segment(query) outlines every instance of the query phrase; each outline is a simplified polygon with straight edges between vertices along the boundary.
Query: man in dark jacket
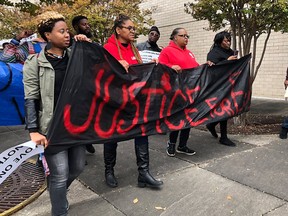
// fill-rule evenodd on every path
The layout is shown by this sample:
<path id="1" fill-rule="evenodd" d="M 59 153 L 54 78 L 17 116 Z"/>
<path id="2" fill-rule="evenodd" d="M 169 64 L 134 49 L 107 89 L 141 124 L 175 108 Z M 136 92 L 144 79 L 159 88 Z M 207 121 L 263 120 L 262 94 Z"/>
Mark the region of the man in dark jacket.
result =
<path id="1" fill-rule="evenodd" d="M 157 27 L 153 25 L 149 31 L 148 36 L 148 40 L 145 42 L 137 44 L 137 46 L 136 46 L 139 51 L 148 50 L 150 51 L 161 52 L 161 50 L 157 44 L 157 40 L 158 41 L 160 37 L 160 33 Z"/>

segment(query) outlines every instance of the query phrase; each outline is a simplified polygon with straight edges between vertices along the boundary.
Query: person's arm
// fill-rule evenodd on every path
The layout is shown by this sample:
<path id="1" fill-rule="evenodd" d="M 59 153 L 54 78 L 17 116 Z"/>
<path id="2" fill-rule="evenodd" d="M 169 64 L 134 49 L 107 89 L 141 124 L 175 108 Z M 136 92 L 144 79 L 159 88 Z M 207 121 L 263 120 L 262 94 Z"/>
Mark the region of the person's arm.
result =
<path id="1" fill-rule="evenodd" d="M 114 45 L 107 43 L 103 46 L 117 61 L 118 59 L 118 61 L 125 69 L 127 73 L 129 68 L 129 63 L 125 60 L 121 60 L 118 52 L 115 48 Z"/>
<path id="2" fill-rule="evenodd" d="M 0 61 L 11 63 L 15 62 L 19 62 L 23 63 L 27 58 L 30 53 L 29 52 L 29 47 L 26 41 L 24 43 L 20 45 L 20 40 L 29 36 L 34 32 L 27 30 L 23 30 L 25 31 L 20 32 L 17 36 L 10 41 L 10 42 L 4 49 L 0 54 Z"/>
<path id="3" fill-rule="evenodd" d="M 237 55 L 231 55 L 233 56 L 229 56 L 227 60 L 237 60 L 238 59 Z"/>
<path id="4" fill-rule="evenodd" d="M 40 100 L 40 93 L 39 68 L 38 63 L 36 55 L 30 55 L 25 62 L 23 69 L 23 78 L 25 98 L 25 118 L 26 128 L 29 132 L 30 137 L 32 141 L 33 141 L 37 144 L 43 145 L 47 148 L 48 142 L 45 136 L 39 133 L 39 126 L 40 128 L 39 122 Z"/>
<path id="5" fill-rule="evenodd" d="M 219 60 L 218 56 L 215 50 L 215 48 L 213 48 L 207 55 L 207 64 L 211 66 L 216 64 L 220 61 Z"/>

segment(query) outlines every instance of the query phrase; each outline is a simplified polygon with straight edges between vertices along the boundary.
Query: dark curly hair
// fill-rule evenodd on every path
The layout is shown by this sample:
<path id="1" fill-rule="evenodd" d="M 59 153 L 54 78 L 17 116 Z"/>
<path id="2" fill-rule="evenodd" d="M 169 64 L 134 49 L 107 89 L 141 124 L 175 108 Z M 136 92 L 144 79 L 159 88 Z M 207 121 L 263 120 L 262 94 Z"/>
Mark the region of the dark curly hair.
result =
<path id="1" fill-rule="evenodd" d="M 64 21 L 65 23 L 65 19 L 63 18 L 52 18 L 44 22 L 42 22 L 40 23 L 37 28 L 40 35 L 47 43 L 48 41 L 48 40 L 45 34 L 45 32 L 52 32 L 53 28 L 54 28 L 55 24 L 56 23 L 60 21 Z"/>
<path id="2" fill-rule="evenodd" d="M 74 17 L 72 20 L 72 25 L 75 30 L 75 26 L 77 26 L 82 19 L 84 19 L 88 20 L 88 18 L 86 16 L 81 15 Z"/>

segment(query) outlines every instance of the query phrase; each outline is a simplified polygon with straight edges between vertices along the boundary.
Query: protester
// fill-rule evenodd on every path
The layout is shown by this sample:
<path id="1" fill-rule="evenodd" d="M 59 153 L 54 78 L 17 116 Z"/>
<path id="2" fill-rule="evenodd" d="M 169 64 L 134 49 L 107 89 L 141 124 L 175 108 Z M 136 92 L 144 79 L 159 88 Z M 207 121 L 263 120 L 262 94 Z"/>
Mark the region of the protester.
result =
<path id="1" fill-rule="evenodd" d="M 2 45 L 2 49 L 4 49 L 8 46 L 6 45 L 9 45 L 9 42 L 4 42 Z"/>
<path id="2" fill-rule="evenodd" d="M 104 46 L 105 49 L 120 62 L 128 73 L 129 66 L 132 65 L 142 63 L 142 61 L 137 49 L 134 45 L 133 42 L 135 38 L 135 28 L 134 24 L 128 16 L 120 14 L 116 19 L 114 23 L 113 29 L 114 33 L 108 40 L 108 41 Z M 139 175 L 138 176 L 138 186 L 141 187 L 149 186 L 152 187 L 159 187 L 164 183 L 155 179 L 149 172 L 149 160 L 148 137 L 146 136 L 141 137 L 136 137 L 134 140 L 136 157 L 137 161 Z M 104 143 L 104 151 L 105 173 L 105 177 L 107 185 L 111 187 L 118 187 L 118 182 L 114 175 L 114 167 L 116 163 L 116 158 L 117 142 Z"/>
<path id="3" fill-rule="evenodd" d="M 288 127 L 288 117 L 285 117 L 282 124 L 281 130 L 279 136 L 280 139 L 287 139 Z M 286 78 L 284 82 L 285 89 L 287 89 L 288 83 L 288 68 L 287 66 L 286 77 Z"/>
<path id="4" fill-rule="evenodd" d="M 46 42 L 42 41 L 41 42 L 36 40 L 34 41 L 27 41 L 21 44 L 20 45 L 20 41 L 24 38 L 31 36 L 33 32 L 29 30 L 22 30 L 16 37 L 12 39 L 8 45 L 6 45 L 0 53 L 0 61 L 6 62 L 9 63 L 14 63 L 18 62 L 19 63 L 23 63 L 27 59 L 28 55 L 38 53 L 46 46 Z"/>
<path id="5" fill-rule="evenodd" d="M 139 51 L 148 50 L 157 52 L 161 52 L 161 50 L 157 44 L 157 40 L 158 41 L 160 37 L 160 33 L 157 27 L 153 25 L 149 31 L 148 36 L 148 40 L 145 42 L 137 44 L 137 48 Z"/>
<path id="6" fill-rule="evenodd" d="M 78 34 L 83 34 L 87 36 L 87 38 L 92 38 L 92 35 L 89 23 L 88 22 L 88 18 L 85 16 L 80 15 L 75 17 L 72 20 L 72 25 L 77 35 Z M 95 149 L 92 144 L 88 144 L 86 145 L 86 149 L 89 153 L 93 154 L 95 153 Z"/>
<path id="7" fill-rule="evenodd" d="M 26 126 L 29 131 L 30 137 L 37 145 L 44 145 L 45 149 L 44 154 L 49 168 L 50 174 L 47 179 L 53 216 L 66 216 L 68 211 L 69 206 L 66 195 L 68 188 L 76 177 L 83 171 L 85 162 L 85 145 L 78 145 L 73 147 L 59 146 L 55 146 L 48 144 L 46 136 L 60 92 L 64 78 L 70 54 L 69 44 L 70 38 L 68 28 L 63 16 L 55 12 L 47 12 L 40 15 L 39 19 L 38 31 L 42 38 L 47 42 L 49 41 L 49 48 L 45 47 L 39 54 L 30 55 L 25 62 L 23 69 L 23 76 L 25 99 L 25 112 Z M 85 35 L 76 35 L 75 40 L 81 40 L 90 41 Z"/>
<path id="8" fill-rule="evenodd" d="M 74 29 L 76 32 L 76 34 L 83 34 L 87 36 L 87 38 L 91 38 L 93 37 L 91 31 L 90 24 L 89 26 L 88 18 L 85 16 L 80 15 L 75 17 L 72 20 L 72 25 Z"/>
<path id="9" fill-rule="evenodd" d="M 161 51 L 159 58 L 159 63 L 164 64 L 174 69 L 177 73 L 181 73 L 183 69 L 195 68 L 199 65 L 196 60 L 194 54 L 189 50 L 186 47 L 188 43 L 189 36 L 184 28 L 177 28 L 172 31 L 170 38 L 171 40 L 168 46 Z M 179 132 L 179 131 L 172 131 L 169 136 L 169 140 L 167 144 L 167 149 L 166 151 L 167 155 L 172 157 L 175 156 L 175 149 L 177 153 L 182 153 L 188 155 L 194 155 L 196 152 L 193 150 L 188 148 L 187 145 L 188 137 L 189 139 L 190 128 L 185 128 L 187 129 L 180 130 L 180 137 L 178 148 L 176 150 L 176 144 Z"/>
<path id="10" fill-rule="evenodd" d="M 227 60 L 236 60 L 238 54 L 234 53 L 234 51 L 230 48 L 231 44 L 231 37 L 230 33 L 226 31 L 223 31 L 216 34 L 214 39 L 214 43 L 212 46 L 210 51 L 207 56 L 207 63 L 211 66 L 219 63 L 220 62 Z M 227 120 L 211 123 L 206 125 L 207 129 L 209 130 L 213 137 L 218 138 L 218 135 L 215 128 L 218 123 L 220 123 L 220 130 L 221 136 L 219 140 L 220 143 L 224 145 L 231 146 L 236 146 L 236 144 L 230 140 L 227 136 Z"/>

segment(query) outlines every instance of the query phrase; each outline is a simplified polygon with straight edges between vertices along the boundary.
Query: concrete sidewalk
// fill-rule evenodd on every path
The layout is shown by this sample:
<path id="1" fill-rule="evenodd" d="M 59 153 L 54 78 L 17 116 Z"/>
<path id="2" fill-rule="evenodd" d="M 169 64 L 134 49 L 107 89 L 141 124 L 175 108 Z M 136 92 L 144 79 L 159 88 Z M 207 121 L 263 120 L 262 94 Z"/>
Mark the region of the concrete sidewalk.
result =
<path id="1" fill-rule="evenodd" d="M 237 143 L 237 147 L 229 147 L 219 144 L 217 139 L 213 138 L 208 132 L 192 128 L 188 145 L 198 153 L 194 156 L 178 155 L 171 157 L 166 156 L 166 142 L 168 138 L 166 135 L 157 135 L 149 137 L 150 145 L 150 171 L 158 178 L 164 181 L 163 189 L 157 190 L 137 187 L 137 169 L 133 144 L 133 140 L 121 142 L 118 147 L 117 162 L 115 170 L 119 185 L 116 189 L 112 189 L 105 185 L 103 154 L 103 145 L 95 145 L 96 154 L 87 154 L 88 165 L 78 180 L 74 182 L 68 194 L 70 205 L 69 215 L 101 216 L 126 215 L 144 216 L 149 215 L 211 216 L 239 215 L 240 216 L 253 215 L 283 216 L 288 215 L 288 174 L 287 170 L 288 160 L 287 155 L 288 147 L 287 140 L 278 139 L 278 134 L 272 135 L 254 135 L 248 136 L 230 135 L 231 139 Z M 251 112 L 282 116 L 288 114 L 287 104 L 283 101 L 252 99 Z M 13 215 L 17 216 L 50 215 L 50 202 L 46 190 L 38 199 Z M 15 127 L 7 127 L 7 131 L 0 133 L 1 151 L 3 147 L 2 142 L 15 145 L 18 140 L 26 141 L 28 137 L 25 131 L 19 130 L 15 131 Z"/>

